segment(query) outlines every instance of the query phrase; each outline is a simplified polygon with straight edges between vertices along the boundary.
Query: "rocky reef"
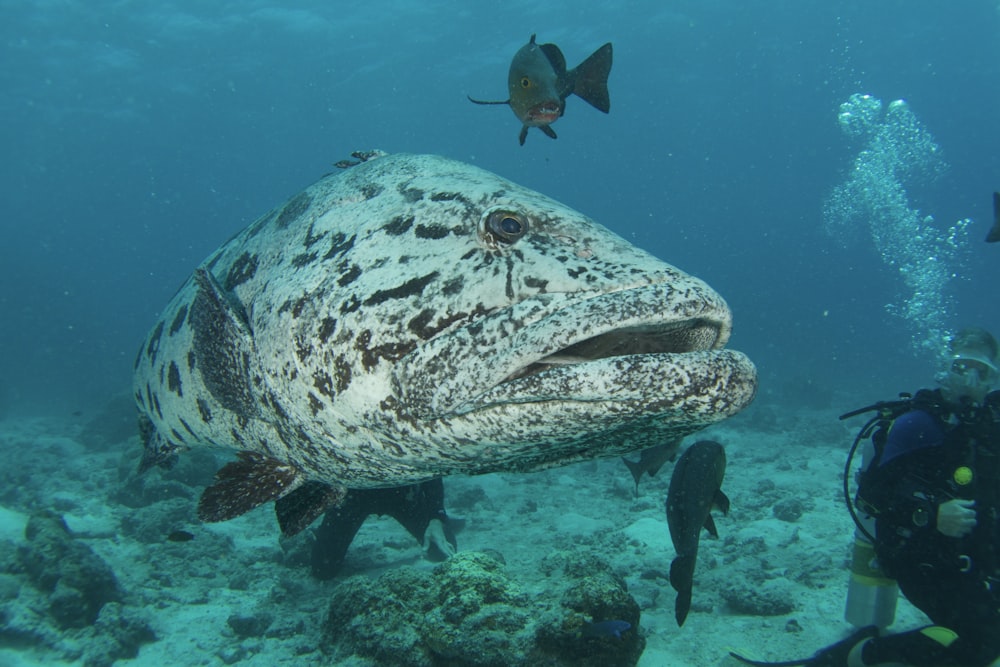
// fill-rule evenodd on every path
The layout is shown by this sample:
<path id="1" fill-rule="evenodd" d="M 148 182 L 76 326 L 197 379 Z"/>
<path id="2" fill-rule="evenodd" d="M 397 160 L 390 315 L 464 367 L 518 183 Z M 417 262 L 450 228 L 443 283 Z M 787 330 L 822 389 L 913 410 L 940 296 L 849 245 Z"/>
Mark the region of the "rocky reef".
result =
<path id="1" fill-rule="evenodd" d="M 334 593 L 324 630 L 324 651 L 339 661 L 354 657 L 379 663 L 417 667 L 486 666 L 538 666 L 623 667 L 636 665 L 646 643 L 639 629 L 640 608 L 608 564 L 594 555 L 563 552 L 554 553 L 543 560 L 544 585 L 530 590 L 507 575 L 503 557 L 495 551 L 459 553 L 430 572 L 404 568 L 388 572 L 375 581 L 358 576 L 344 581 Z M 609 630 L 604 621 L 623 621 Z"/>

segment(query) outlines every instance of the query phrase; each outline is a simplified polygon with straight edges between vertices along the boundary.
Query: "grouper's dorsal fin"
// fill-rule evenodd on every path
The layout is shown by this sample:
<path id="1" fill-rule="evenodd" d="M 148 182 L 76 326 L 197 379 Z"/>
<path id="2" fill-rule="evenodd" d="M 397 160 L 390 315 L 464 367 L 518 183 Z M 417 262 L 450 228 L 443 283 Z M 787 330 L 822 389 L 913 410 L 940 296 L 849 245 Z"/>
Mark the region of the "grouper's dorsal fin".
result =
<path id="1" fill-rule="evenodd" d="M 294 536 L 303 530 L 328 509 L 340 505 L 346 496 L 346 488 L 309 480 L 293 491 L 278 499 L 275 504 L 275 509 L 281 533 L 286 537 Z"/>
<path id="2" fill-rule="evenodd" d="M 193 332 L 193 348 L 196 368 L 208 390 L 221 406 L 245 418 L 257 415 L 260 408 L 251 381 L 251 360 L 255 358 L 252 334 L 245 310 L 235 297 L 227 293 L 209 271 L 199 267 L 194 274 L 196 293 L 190 308 L 190 321 Z"/>
<path id="3" fill-rule="evenodd" d="M 255 452 L 240 451 L 236 460 L 227 464 L 216 473 L 216 483 L 204 490 L 198 505 L 198 517 L 207 522 L 219 522 L 237 517 L 266 502 L 279 499 L 295 490 L 303 481 L 298 471 L 292 466 Z"/>

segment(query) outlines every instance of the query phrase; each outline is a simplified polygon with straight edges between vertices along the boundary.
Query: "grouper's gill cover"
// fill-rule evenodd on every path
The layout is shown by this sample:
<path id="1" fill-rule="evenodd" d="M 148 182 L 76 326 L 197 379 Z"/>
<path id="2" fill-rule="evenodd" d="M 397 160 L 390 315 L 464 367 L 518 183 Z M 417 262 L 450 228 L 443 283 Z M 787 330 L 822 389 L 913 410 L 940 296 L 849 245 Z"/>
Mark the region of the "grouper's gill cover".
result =
<path id="1" fill-rule="evenodd" d="M 252 224 L 209 257 L 173 298 L 141 348 L 135 364 L 135 392 L 148 463 L 162 462 L 180 448 L 209 444 L 241 452 L 240 461 L 227 467 L 202 511 L 205 518 L 224 519 L 295 491 L 316 503 L 317 490 L 396 486 L 450 474 L 532 470 L 647 448 L 696 431 L 743 409 L 756 393 L 756 369 L 742 353 L 723 349 L 731 330 L 731 315 L 723 299 L 703 283 L 637 248 L 580 213 L 481 169 L 437 156 L 383 156 L 325 178 Z M 338 492 L 319 493 L 323 503 L 337 502 Z M 214 512 L 206 505 L 228 504 Z"/>

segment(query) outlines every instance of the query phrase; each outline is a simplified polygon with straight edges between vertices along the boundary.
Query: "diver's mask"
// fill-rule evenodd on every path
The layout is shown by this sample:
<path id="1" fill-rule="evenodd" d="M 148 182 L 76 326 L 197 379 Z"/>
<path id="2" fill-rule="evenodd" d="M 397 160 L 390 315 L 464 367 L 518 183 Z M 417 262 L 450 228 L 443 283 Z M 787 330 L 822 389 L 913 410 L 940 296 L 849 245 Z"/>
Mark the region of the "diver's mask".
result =
<path id="1" fill-rule="evenodd" d="M 961 354 L 953 356 L 949 369 L 941 375 L 940 380 L 943 388 L 949 393 L 952 400 L 956 400 L 962 397 L 967 397 L 976 403 L 981 403 L 998 379 L 998 370 L 991 360 L 974 354 Z"/>

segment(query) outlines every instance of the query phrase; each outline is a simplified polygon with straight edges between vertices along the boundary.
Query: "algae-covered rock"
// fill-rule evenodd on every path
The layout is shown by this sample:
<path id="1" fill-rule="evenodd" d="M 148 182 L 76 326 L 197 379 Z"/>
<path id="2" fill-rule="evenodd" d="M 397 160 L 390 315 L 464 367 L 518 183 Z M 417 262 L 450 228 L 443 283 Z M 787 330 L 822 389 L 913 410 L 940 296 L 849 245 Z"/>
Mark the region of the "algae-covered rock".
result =
<path id="1" fill-rule="evenodd" d="M 638 631 L 639 609 L 622 582 L 604 561 L 587 557 L 560 561 L 558 577 L 549 577 L 545 588 L 530 592 L 509 577 L 501 556 L 485 552 L 462 552 L 437 567 L 431 574 L 405 568 L 384 575 L 374 582 L 358 577 L 344 581 L 334 594 L 325 629 L 325 650 L 341 660 L 356 656 L 382 663 L 419 667 L 484 666 L 629 666 L 637 663 L 645 643 Z M 594 621 L 625 620 L 630 627 L 619 636 L 592 630 Z"/>
<path id="2" fill-rule="evenodd" d="M 49 613 L 61 628 L 80 628 L 92 625 L 97 619 L 102 607 L 109 602 L 120 601 L 121 593 L 117 580 L 110 567 L 85 544 L 75 538 L 60 515 L 47 511 L 41 511 L 31 516 L 25 528 L 27 543 L 18 548 L 18 560 L 35 588 L 49 595 Z"/>

